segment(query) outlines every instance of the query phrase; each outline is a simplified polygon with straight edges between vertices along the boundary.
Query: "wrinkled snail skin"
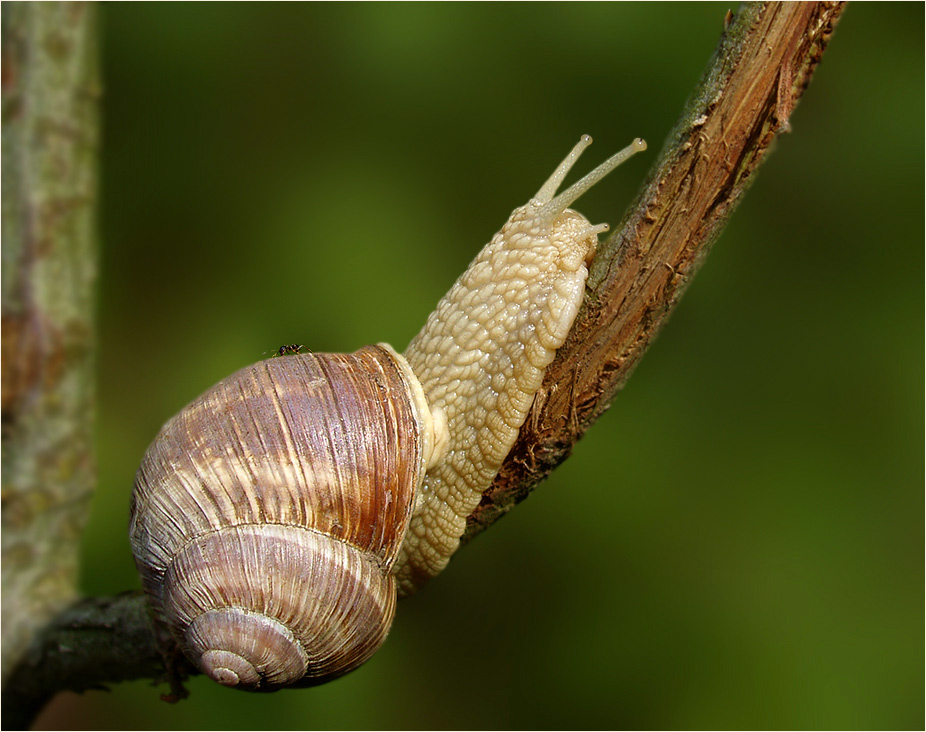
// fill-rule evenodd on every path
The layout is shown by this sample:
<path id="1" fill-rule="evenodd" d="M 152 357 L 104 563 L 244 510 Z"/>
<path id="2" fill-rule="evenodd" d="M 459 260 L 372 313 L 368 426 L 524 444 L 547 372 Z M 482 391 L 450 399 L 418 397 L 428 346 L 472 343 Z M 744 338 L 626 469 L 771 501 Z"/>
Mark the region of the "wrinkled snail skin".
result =
<path id="1" fill-rule="evenodd" d="M 588 265 L 605 224 L 593 225 L 568 206 L 627 157 L 646 148 L 639 139 L 559 195 L 555 192 L 591 138 L 584 136 L 533 199 L 516 211 L 445 296 L 402 356 L 385 344 L 365 347 L 352 354 L 301 354 L 269 359 L 237 371 L 198 398 L 165 425 L 143 458 L 133 494 L 130 538 L 143 584 L 157 615 L 168 624 L 185 654 L 204 673 L 225 686 L 262 691 L 321 683 L 357 668 L 382 644 L 392 620 L 397 596 L 410 594 L 444 568 L 459 544 L 466 522 L 512 447 L 548 365 L 564 341 L 582 302 Z"/>
<path id="2" fill-rule="evenodd" d="M 598 234 L 608 230 L 607 224 L 594 225 L 568 206 L 621 162 L 646 147 L 640 138 L 558 196 L 556 192 L 572 165 L 592 140 L 585 135 L 531 201 L 518 208 L 448 292 L 404 353 L 424 389 L 430 408 L 447 422 L 448 446 L 444 457 L 428 470 L 397 567 L 400 595 L 410 594 L 445 567 L 464 533 L 466 519 L 476 508 L 484 491 L 489 487 L 515 441 L 543 379 L 544 372 L 568 334 L 584 296 L 587 268 L 596 250 Z"/>

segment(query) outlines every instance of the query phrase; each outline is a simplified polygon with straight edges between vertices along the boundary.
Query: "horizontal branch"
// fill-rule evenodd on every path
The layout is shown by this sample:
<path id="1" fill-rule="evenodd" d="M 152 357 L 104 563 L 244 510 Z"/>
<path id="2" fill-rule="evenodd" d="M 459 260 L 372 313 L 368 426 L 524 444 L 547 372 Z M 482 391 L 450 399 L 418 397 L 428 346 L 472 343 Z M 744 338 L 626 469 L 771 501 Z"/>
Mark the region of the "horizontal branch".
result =
<path id="1" fill-rule="evenodd" d="M 113 598 L 87 598 L 76 603 L 61 614 L 45 628 L 39 641 L 33 644 L 2 690 L 3 725 L 5 729 L 26 729 L 52 694 L 63 689 L 81 692 L 91 689 L 105 689 L 106 684 L 143 678 L 169 682 L 175 698 L 184 695 L 178 678 L 186 668 L 184 659 L 164 658 L 162 650 L 171 648 L 168 631 L 155 623 L 146 599 L 141 591 L 124 593 Z"/>

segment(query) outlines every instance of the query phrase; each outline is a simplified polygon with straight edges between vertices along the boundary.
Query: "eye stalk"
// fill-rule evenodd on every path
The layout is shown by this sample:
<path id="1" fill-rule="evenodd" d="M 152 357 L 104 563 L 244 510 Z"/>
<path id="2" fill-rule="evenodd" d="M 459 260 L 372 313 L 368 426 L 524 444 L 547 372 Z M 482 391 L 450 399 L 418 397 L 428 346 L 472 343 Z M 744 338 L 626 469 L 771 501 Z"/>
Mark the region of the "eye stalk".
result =
<path id="1" fill-rule="evenodd" d="M 589 135 L 584 135 L 534 197 L 531 201 L 543 205 L 538 217 L 550 221 L 554 220 L 573 203 L 593 186 L 625 161 L 637 153 L 646 150 L 648 144 L 641 138 L 637 138 L 629 145 L 614 155 L 557 196 L 556 192 L 567 174 L 583 152 L 593 141 Z"/>

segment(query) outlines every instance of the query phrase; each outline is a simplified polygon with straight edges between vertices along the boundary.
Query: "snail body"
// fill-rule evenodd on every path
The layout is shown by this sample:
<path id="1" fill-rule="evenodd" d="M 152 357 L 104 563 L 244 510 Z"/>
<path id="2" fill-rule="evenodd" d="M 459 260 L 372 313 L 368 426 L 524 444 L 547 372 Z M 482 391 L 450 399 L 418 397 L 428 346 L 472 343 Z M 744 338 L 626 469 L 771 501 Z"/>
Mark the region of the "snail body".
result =
<path id="1" fill-rule="evenodd" d="M 368 659 L 386 637 L 398 596 L 412 593 L 444 568 L 459 544 L 466 521 L 493 480 L 515 440 L 549 364 L 568 333 L 583 298 L 587 270 L 604 224 L 594 226 L 567 206 L 626 158 L 646 147 L 639 139 L 558 196 L 556 190 L 591 138 L 585 135 L 536 195 L 516 211 L 449 291 L 402 356 L 385 344 L 365 347 L 352 354 L 301 353 L 265 360 L 236 372 L 199 397 L 165 425 L 142 459 L 133 494 L 130 537 L 143 585 L 157 614 L 170 628 L 183 651 L 200 670 L 222 684 L 256 691 L 317 684 L 347 673 Z"/>

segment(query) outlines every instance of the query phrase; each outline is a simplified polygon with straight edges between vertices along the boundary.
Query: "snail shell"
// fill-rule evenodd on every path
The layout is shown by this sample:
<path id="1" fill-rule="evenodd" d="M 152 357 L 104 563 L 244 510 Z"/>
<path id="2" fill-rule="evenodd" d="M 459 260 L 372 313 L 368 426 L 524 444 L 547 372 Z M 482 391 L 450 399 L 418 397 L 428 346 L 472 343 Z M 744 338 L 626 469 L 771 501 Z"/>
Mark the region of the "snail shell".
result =
<path id="1" fill-rule="evenodd" d="M 166 424 L 146 454 L 136 478 L 130 535 L 143 584 L 158 615 L 168 624 L 187 656 L 206 674 L 224 685 L 263 690 L 320 683 L 358 667 L 382 644 L 394 614 L 397 594 L 409 595 L 443 569 L 458 546 L 467 520 L 509 453 L 550 362 L 566 338 L 583 298 L 589 263 L 606 224 L 594 225 L 568 206 L 621 162 L 647 146 L 638 139 L 559 195 L 557 189 L 591 138 L 585 135 L 530 202 L 518 208 L 441 301 L 403 357 L 384 344 L 365 347 L 352 354 L 300 354 L 259 362 L 221 381 Z"/>
<path id="2" fill-rule="evenodd" d="M 305 354 L 263 361 L 238 371 L 208 391 L 165 425 L 140 466 L 133 500 L 131 538 L 142 578 L 156 611 L 170 624 L 184 651 L 203 672 L 225 685 L 270 688 L 293 684 L 307 685 L 346 673 L 365 661 L 381 645 L 395 612 L 396 592 L 392 570 L 433 445 L 430 410 L 404 359 L 386 346 L 368 346 L 352 354 Z"/>

